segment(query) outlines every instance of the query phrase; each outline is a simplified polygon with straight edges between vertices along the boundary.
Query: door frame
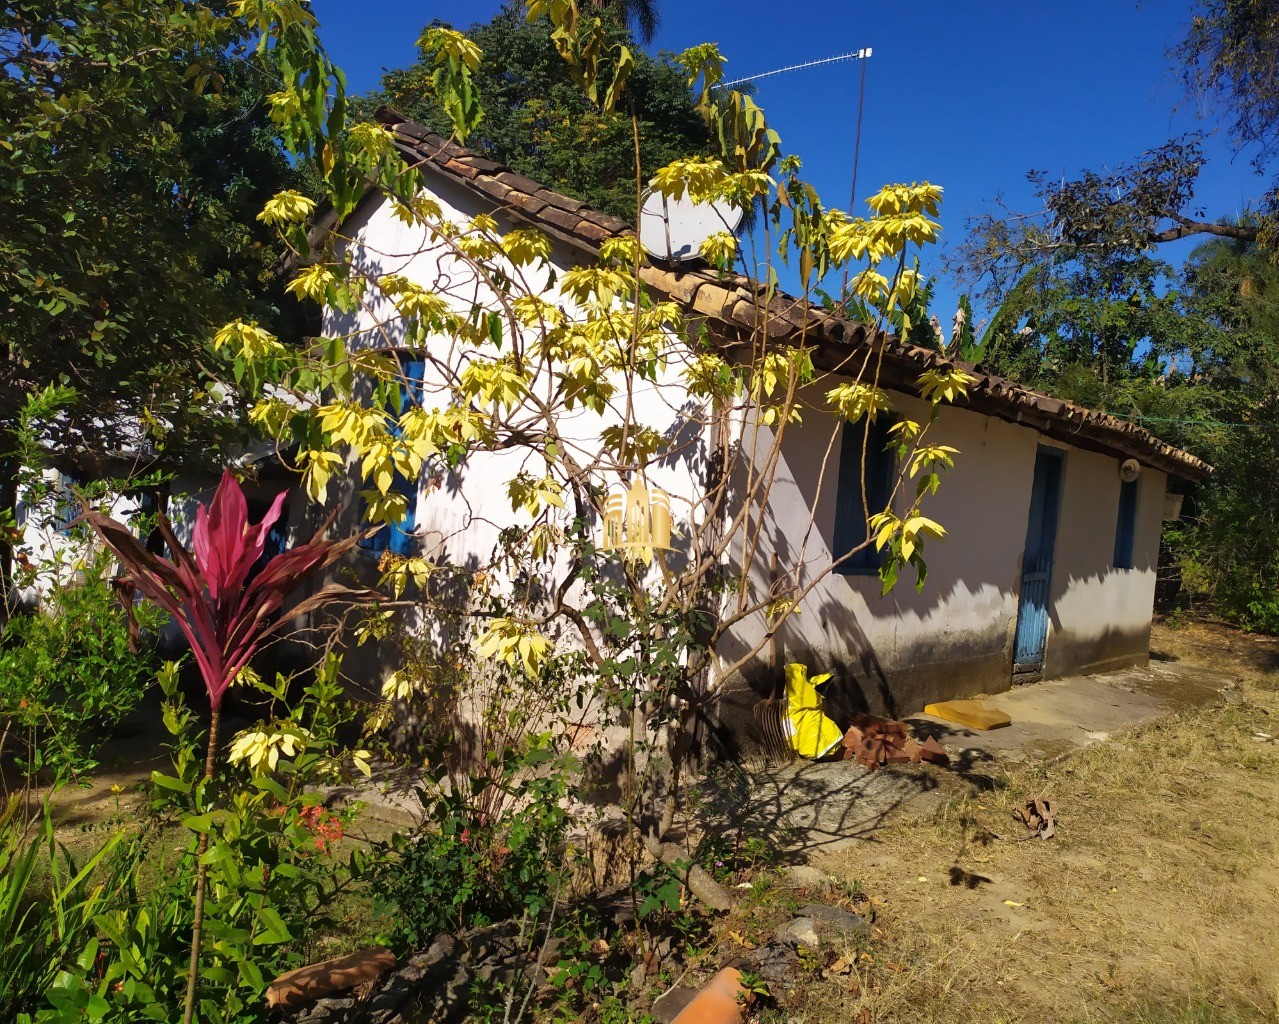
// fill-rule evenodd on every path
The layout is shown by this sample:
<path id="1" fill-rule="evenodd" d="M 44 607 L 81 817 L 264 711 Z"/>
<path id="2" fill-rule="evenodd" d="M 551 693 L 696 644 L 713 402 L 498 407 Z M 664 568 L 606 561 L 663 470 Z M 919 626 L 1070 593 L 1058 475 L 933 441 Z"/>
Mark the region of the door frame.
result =
<path id="1" fill-rule="evenodd" d="M 1040 443 L 1036 449 L 1030 503 L 1027 513 L 1027 525 L 1018 575 L 1017 608 L 1012 650 L 1011 669 L 1013 681 L 1032 681 L 1042 678 L 1046 658 L 1049 628 L 1051 619 L 1053 574 L 1060 528 L 1060 513 L 1064 488 L 1067 450 Z M 1055 495 L 1052 495 L 1052 477 L 1045 477 L 1045 496 L 1040 510 L 1039 543 L 1042 552 L 1043 536 L 1051 534 L 1047 550 L 1047 566 L 1032 573 L 1027 570 L 1026 561 L 1035 531 L 1034 516 L 1038 473 L 1042 458 L 1055 465 L 1049 472 L 1055 473 Z M 1037 660 L 1018 662 L 1018 656 L 1023 630 L 1031 628 L 1038 630 Z M 1042 609 L 1027 602 L 1027 582 L 1042 583 Z M 1033 612 L 1040 625 L 1023 617 Z M 1028 581 L 1027 577 L 1033 575 L 1042 579 Z"/>

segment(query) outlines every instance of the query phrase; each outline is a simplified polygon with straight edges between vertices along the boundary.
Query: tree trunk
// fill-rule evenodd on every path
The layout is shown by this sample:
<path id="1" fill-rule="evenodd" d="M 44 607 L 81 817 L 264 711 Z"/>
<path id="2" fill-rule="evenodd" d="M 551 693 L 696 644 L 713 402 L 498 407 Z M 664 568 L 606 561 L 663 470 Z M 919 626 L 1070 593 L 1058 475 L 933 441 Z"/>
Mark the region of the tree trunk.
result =
<path id="1" fill-rule="evenodd" d="M 16 597 L 13 572 L 15 549 L 14 538 L 6 532 L 0 533 L 0 629 L 6 623 L 12 613 Z M 7 511 L 13 513 L 15 525 L 17 521 L 18 477 L 19 468 L 15 456 L 9 455 L 0 460 L 0 512 Z M 3 436 L 10 436 L 7 430 Z"/>
<path id="2" fill-rule="evenodd" d="M 197 878 L 192 936 L 189 963 L 187 988 L 184 1009 L 183 1024 L 191 1024 L 194 1013 L 207 875 L 207 867 L 203 861 L 208 845 L 208 831 L 204 830 L 200 835 L 197 846 Z M 220 707 L 212 707 L 204 776 L 203 781 L 206 785 L 213 777 L 215 766 L 220 715 Z"/>
<path id="3" fill-rule="evenodd" d="M 709 909 L 717 911 L 727 911 L 732 909 L 735 904 L 731 893 L 697 864 L 692 864 L 684 881 L 690 893 Z M 672 866 L 686 859 L 685 851 L 673 843 L 662 843 L 650 835 L 645 842 L 646 849 L 651 856 L 667 865 Z"/>

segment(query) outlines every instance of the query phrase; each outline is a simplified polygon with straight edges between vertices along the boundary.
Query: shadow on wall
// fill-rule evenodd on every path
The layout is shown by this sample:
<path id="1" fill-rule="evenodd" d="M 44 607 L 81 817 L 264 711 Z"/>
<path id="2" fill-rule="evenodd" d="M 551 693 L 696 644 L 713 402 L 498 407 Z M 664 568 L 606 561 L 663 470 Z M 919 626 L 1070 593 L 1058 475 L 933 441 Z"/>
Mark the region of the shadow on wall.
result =
<path id="1" fill-rule="evenodd" d="M 769 664 L 771 644 L 765 642 L 753 660 L 724 683 L 715 732 L 720 745 L 734 754 L 759 742 L 751 709 L 758 699 L 782 692 L 782 663 L 802 660 L 815 672 L 831 671 L 835 677 L 823 688 L 830 715 L 843 727 L 854 710 L 895 717 L 916 712 L 932 701 L 1006 690 L 1012 685 L 1012 666 L 1026 509 L 1005 512 L 1000 529 L 990 529 L 983 513 L 1001 466 L 987 474 L 985 463 L 998 454 L 987 450 L 936 516 L 952 530 L 945 540 L 930 544 L 930 573 L 922 593 L 915 592 L 910 571 L 890 594 L 882 596 L 877 576 L 826 575 L 809 594 L 797 616 L 792 616 L 777 630 L 778 668 Z M 1097 517 L 1095 550 L 1073 551 L 1055 564 L 1046 668 L 1051 675 L 1125 667 L 1145 659 L 1150 624 L 1114 625 L 1128 599 L 1128 581 L 1135 585 L 1154 572 L 1155 546 L 1141 544 L 1133 572 L 1110 568 L 1114 528 L 1109 513 Z M 802 559 L 801 580 L 826 572 L 831 563 L 833 481 L 828 477 L 818 496 L 815 473 L 787 475 L 783 470 L 765 515 L 760 545 L 749 569 L 755 599 L 771 589 L 770 557 L 775 551 L 783 571 Z M 719 647 L 722 665 L 742 660 L 769 631 L 763 615 L 758 613 L 727 634 Z M 1086 491 L 1073 496 L 1075 514 L 1091 515 Z M 1095 631 L 1077 621 L 1081 613 L 1098 619 Z M 1102 612 L 1109 601 L 1117 613 L 1109 622 Z M 1029 495 L 1032 462 L 1028 462 L 1024 483 Z M 733 571 L 741 573 L 742 555 L 738 547 Z M 806 519 L 816 504 L 818 513 L 810 530 Z M 1063 605 L 1072 621 L 1069 627 L 1060 619 Z"/>
<path id="2" fill-rule="evenodd" d="M 333 515 L 328 535 L 337 538 L 349 536 L 360 528 L 360 514 L 355 482 L 345 475 L 335 475 L 329 481 L 328 500 L 325 505 L 316 504 L 300 487 L 290 486 L 286 503 L 289 522 L 287 545 L 291 547 L 308 542 Z M 315 667 L 324 650 L 331 630 L 342 621 L 334 609 L 319 609 L 302 618 L 268 644 L 255 661 L 255 668 L 266 677 L 277 672 L 286 674 L 306 672 Z M 312 595 L 331 582 L 350 587 L 368 586 L 368 582 L 359 572 L 359 551 L 349 554 L 333 568 L 305 584 L 294 597 L 299 600 Z M 263 503 L 284 488 L 273 481 L 245 491 L 251 504 Z"/>
<path id="3" fill-rule="evenodd" d="M 814 671 L 832 672 L 832 679 L 822 687 L 825 713 L 844 731 L 850 725 L 855 711 L 899 719 L 920 712 L 928 703 L 983 693 L 998 693 L 1012 688 L 1011 645 L 985 652 L 978 649 L 960 652 L 952 640 L 924 638 L 897 652 L 900 668 L 884 667 L 868 640 L 853 648 L 857 657 L 808 657 Z M 758 752 L 761 746 L 753 706 L 762 699 L 784 692 L 784 674 L 761 657 L 741 670 L 717 692 L 711 731 L 716 755 L 735 758 Z M 1056 676 L 1112 671 L 1146 663 L 1150 632 L 1146 630 L 1109 629 L 1100 635 L 1083 635 L 1058 629 L 1050 639 L 1050 649 L 1058 651 Z M 846 623 L 840 635 L 845 643 L 858 631 L 856 623 Z M 806 660 L 797 654 L 789 660 Z"/>
<path id="4" fill-rule="evenodd" d="M 1106 672 L 1146 663 L 1149 659 L 1150 627 L 1148 623 L 1144 629 L 1129 629 L 1109 628 L 1099 635 L 1091 634 L 1082 635 L 1075 631 L 1061 629 L 1054 615 L 1054 631 L 1050 639 L 1047 666 L 1052 676 Z"/>
<path id="5" fill-rule="evenodd" d="M 327 306 L 324 321 L 324 332 L 327 337 L 344 337 L 349 343 L 356 338 L 368 338 L 367 347 L 396 348 L 404 345 L 407 332 L 403 319 L 383 316 L 384 323 L 375 329 L 364 324 L 361 307 L 343 311 Z M 351 268 L 367 279 L 376 280 L 389 273 L 403 271 L 407 258 L 391 267 L 379 256 L 358 245 L 351 250 Z M 351 220 L 348 230 L 356 234 L 367 225 L 370 209 L 360 210 Z M 390 303 L 379 295 L 377 299 L 391 311 Z"/>

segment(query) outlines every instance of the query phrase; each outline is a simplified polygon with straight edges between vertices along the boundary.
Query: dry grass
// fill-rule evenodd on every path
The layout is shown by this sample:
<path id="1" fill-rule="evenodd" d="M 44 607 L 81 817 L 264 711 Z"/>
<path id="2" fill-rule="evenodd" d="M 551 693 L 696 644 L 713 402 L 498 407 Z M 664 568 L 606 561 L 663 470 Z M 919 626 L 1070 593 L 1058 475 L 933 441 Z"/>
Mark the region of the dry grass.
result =
<path id="1" fill-rule="evenodd" d="M 1279 1019 L 1279 742 L 1260 742 L 1255 734 L 1279 735 L 1279 644 L 1201 623 L 1156 631 L 1156 655 L 1230 668 L 1240 680 L 1228 699 L 1212 707 L 1176 714 L 1052 764 L 1002 773 L 988 792 L 969 794 L 944 807 L 932 819 L 892 824 L 872 842 L 833 856 L 818 865 L 845 879 L 859 879 L 878 910 L 872 951 L 851 976 L 822 978 L 819 971 L 788 1002 L 780 1017 L 790 1021 L 965 1022 L 1057 1021 L 1210 1024 Z M 1010 812 L 1032 792 L 1052 799 L 1060 824 L 1056 840 L 1032 840 Z"/>

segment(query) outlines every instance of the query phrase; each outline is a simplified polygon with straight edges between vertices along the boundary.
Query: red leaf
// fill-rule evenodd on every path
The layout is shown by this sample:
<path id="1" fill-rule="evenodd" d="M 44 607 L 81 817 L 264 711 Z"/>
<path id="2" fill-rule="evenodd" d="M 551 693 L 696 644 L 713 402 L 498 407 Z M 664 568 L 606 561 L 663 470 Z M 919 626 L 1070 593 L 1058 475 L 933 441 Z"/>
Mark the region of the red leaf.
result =
<path id="1" fill-rule="evenodd" d="M 282 512 L 287 493 L 286 491 L 282 491 L 277 494 L 258 526 L 258 532 L 254 542 L 259 556 L 265 548 L 266 541 L 270 530 L 279 519 Z"/>
<path id="2" fill-rule="evenodd" d="M 351 603 L 365 603 L 376 600 L 381 596 L 376 591 L 351 589 L 340 584 L 329 584 L 310 596 L 303 599 L 288 609 L 287 613 L 282 614 L 277 621 L 264 630 L 264 636 L 274 635 L 292 620 L 298 617 L 341 600 Z"/>
<path id="3" fill-rule="evenodd" d="M 229 685 L 265 641 L 285 623 L 340 596 L 364 601 L 377 595 L 335 585 L 326 587 L 295 605 L 277 621 L 271 621 L 284 605 L 285 597 L 312 576 L 331 565 L 376 527 L 337 542 L 322 539 L 333 517 L 329 518 L 311 542 L 274 556 L 247 587 L 248 575 L 264 549 L 268 533 L 280 517 L 286 493 L 279 493 L 260 522 L 250 525 L 243 491 L 229 471 L 224 473 L 211 505 L 197 507 L 192 553 L 180 543 L 164 515 L 157 516 L 158 527 L 169 549 L 171 561 L 155 556 L 123 525 L 100 513 L 88 512 L 84 517 L 122 563 L 130 578 L 144 595 L 171 613 L 189 642 L 213 708 L 218 707 Z"/>
<path id="4" fill-rule="evenodd" d="M 225 594 L 238 590 L 260 551 L 245 562 L 249 552 L 247 503 L 238 481 L 226 469 L 210 506 L 198 506 L 193 534 L 194 558 L 203 573 L 212 599 L 216 602 Z"/>
<path id="5" fill-rule="evenodd" d="M 164 587 L 181 588 L 181 583 L 177 572 L 171 563 L 153 554 L 122 524 L 96 511 L 87 511 L 77 520 L 86 522 L 92 527 L 125 567 L 140 589 L 149 597 L 155 599 L 155 595 L 165 593 Z"/>

